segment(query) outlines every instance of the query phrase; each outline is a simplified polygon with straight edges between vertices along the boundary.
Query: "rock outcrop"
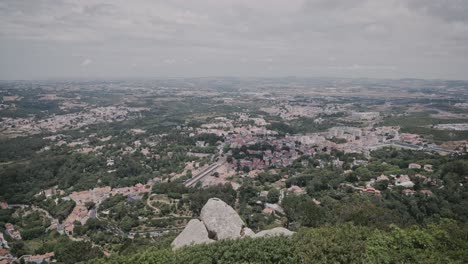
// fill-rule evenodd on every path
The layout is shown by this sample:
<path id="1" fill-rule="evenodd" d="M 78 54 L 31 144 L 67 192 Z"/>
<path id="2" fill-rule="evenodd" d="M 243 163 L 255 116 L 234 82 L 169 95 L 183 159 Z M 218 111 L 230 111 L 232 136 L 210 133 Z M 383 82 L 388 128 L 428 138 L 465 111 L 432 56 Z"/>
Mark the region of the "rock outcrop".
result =
<path id="1" fill-rule="evenodd" d="M 282 236 L 280 235 L 286 236 L 290 236 L 294 234 L 294 232 L 282 227 L 277 227 L 269 230 L 265 230 L 261 231 L 253 236 L 254 238 L 265 237 Z"/>
<path id="2" fill-rule="evenodd" d="M 185 228 L 176 238 L 170 245 L 175 249 L 188 245 L 195 244 L 210 243 L 214 241 L 214 240 L 209 239 L 208 232 L 205 226 L 202 222 L 197 219 L 191 219 Z"/>
<path id="3" fill-rule="evenodd" d="M 200 218 L 205 225 L 210 235 L 210 237 L 216 240 L 229 239 L 236 239 L 241 237 L 241 232 L 245 224 L 235 210 L 227 204 L 221 200 L 217 198 L 210 198 L 201 211 Z"/>
<path id="4" fill-rule="evenodd" d="M 286 228 L 280 227 L 262 231 L 256 234 L 249 228 L 245 226 L 245 224 L 235 210 L 223 201 L 217 198 L 210 198 L 202 209 L 200 217 L 201 221 L 197 219 L 192 219 L 181 233 L 176 238 L 171 244 L 174 250 L 187 245 L 195 244 L 210 243 L 217 240 L 230 239 L 235 239 L 247 237 L 257 238 L 262 237 L 268 237 L 284 235 L 285 236 L 291 236 L 294 232 L 290 231 Z"/>
<path id="5" fill-rule="evenodd" d="M 244 227 L 241 232 L 241 236 L 244 237 L 253 237 L 255 235 L 254 231 L 247 227 Z"/>

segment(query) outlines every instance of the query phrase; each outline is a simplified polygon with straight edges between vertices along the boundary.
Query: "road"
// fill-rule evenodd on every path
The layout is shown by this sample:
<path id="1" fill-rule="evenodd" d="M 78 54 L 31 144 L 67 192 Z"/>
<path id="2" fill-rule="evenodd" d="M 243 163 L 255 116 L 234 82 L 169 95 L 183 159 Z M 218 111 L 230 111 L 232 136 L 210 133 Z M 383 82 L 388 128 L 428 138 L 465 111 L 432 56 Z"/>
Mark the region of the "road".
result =
<path id="1" fill-rule="evenodd" d="M 144 236 L 148 235 L 151 237 L 158 237 L 168 233 L 174 232 L 177 233 L 183 230 L 186 227 L 177 227 L 173 228 L 164 228 L 152 230 L 137 232 L 129 232 L 128 237 L 130 238 L 134 238 L 137 233 L 140 236 Z"/>
<path id="2" fill-rule="evenodd" d="M 190 187 L 194 185 L 204 177 L 211 174 L 214 171 L 226 161 L 223 159 L 221 159 L 217 162 L 212 164 L 201 172 L 196 175 L 190 179 L 189 179 L 183 183 L 186 187 Z"/>
<path id="3" fill-rule="evenodd" d="M 434 151 L 440 153 L 438 154 L 443 154 L 448 153 L 446 154 L 455 153 L 454 151 L 443 149 L 439 147 L 427 146 L 427 147 L 416 145 L 406 143 L 402 142 L 392 142 L 394 146 L 395 145 L 396 145 L 400 147 L 407 148 L 415 150 Z"/>
<path id="4" fill-rule="evenodd" d="M 456 153 L 455 151 L 439 148 L 441 147 L 428 146 L 424 146 L 411 144 L 403 142 L 397 141 L 393 141 L 387 143 L 378 145 L 371 148 L 370 150 L 373 150 L 378 149 L 384 147 L 395 146 L 399 147 L 413 150 L 426 151 L 434 151 L 440 154 L 449 154 Z"/>

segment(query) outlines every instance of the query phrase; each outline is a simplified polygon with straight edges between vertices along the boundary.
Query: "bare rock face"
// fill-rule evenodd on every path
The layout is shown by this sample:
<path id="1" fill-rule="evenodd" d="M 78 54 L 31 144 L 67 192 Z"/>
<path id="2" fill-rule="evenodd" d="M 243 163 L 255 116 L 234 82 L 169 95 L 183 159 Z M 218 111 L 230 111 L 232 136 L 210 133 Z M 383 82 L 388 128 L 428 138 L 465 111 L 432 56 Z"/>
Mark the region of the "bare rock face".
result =
<path id="1" fill-rule="evenodd" d="M 241 236 L 244 237 L 254 237 L 255 233 L 254 231 L 247 227 L 244 227 L 241 232 Z"/>
<path id="2" fill-rule="evenodd" d="M 195 244 L 210 243 L 217 240 L 230 239 L 235 239 L 249 237 L 255 238 L 279 236 L 290 236 L 295 233 L 285 228 L 279 227 L 262 231 L 256 234 L 249 228 L 245 226 L 243 221 L 233 208 L 218 198 L 210 198 L 202 209 L 200 217 L 201 221 L 197 219 L 192 219 L 181 233 L 176 238 L 171 245 L 174 250 L 187 245 Z"/>
<path id="3" fill-rule="evenodd" d="M 269 230 L 265 230 L 261 231 L 253 236 L 254 238 L 265 237 L 282 236 L 280 235 L 286 236 L 290 236 L 294 234 L 294 232 L 282 227 L 277 227 Z"/>
<path id="4" fill-rule="evenodd" d="M 172 248 L 175 249 L 188 245 L 195 244 L 210 243 L 214 240 L 209 239 L 208 232 L 205 226 L 202 222 L 197 219 L 191 219 L 185 228 L 176 238 L 171 244 Z"/>
<path id="5" fill-rule="evenodd" d="M 229 239 L 236 239 L 242 236 L 241 232 L 245 224 L 243 221 L 233 208 L 221 200 L 217 198 L 210 198 L 202 209 L 200 217 L 209 233 L 211 238 L 216 240 Z"/>

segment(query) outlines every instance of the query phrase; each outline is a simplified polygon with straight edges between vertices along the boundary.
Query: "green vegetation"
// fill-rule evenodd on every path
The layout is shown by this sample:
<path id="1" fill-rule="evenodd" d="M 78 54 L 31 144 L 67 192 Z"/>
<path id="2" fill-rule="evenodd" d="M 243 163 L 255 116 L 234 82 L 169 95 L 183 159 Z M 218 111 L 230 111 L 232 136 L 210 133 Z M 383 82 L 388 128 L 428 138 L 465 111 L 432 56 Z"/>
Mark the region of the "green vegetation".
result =
<path id="1" fill-rule="evenodd" d="M 447 141 L 466 140 L 468 137 L 468 131 L 456 131 L 444 130 L 436 129 L 431 126 L 440 124 L 461 123 L 467 123 L 468 119 L 441 119 L 430 116 L 430 113 L 426 112 L 420 113 L 412 113 L 409 115 L 390 117 L 384 120 L 384 122 L 379 125 L 396 126 L 401 126 L 401 132 L 408 133 L 412 133 L 421 135 L 425 138 L 438 144 Z"/>
<path id="2" fill-rule="evenodd" d="M 106 106 L 145 107 L 145 111 L 132 113 L 129 117 L 75 129 L 29 135 L 26 131 L 21 137 L 4 139 L 9 135 L 0 135 L 0 201 L 36 206 L 30 208 L 0 210 L 0 231 L 4 232 L 4 223 L 13 223 L 23 236 L 23 241 L 16 241 L 6 235 L 14 255 L 37 254 L 54 251 L 59 263 L 95 262 L 102 263 L 467 263 L 468 183 L 468 157 L 464 155 L 446 155 L 390 148 L 379 149 L 368 154 L 349 154 L 330 148 L 330 144 L 307 145 L 303 139 L 287 140 L 284 135 L 323 132 L 334 126 L 361 126 L 374 124 L 365 120 L 355 121 L 347 115 L 354 111 L 379 111 L 384 119 L 380 125 L 401 126 L 401 132 L 422 134 L 428 143 L 468 139 L 467 131 L 446 131 L 434 129 L 433 125 L 445 123 L 466 123 L 464 112 L 445 99 L 462 92 L 464 83 L 447 83 L 453 90 L 419 84 L 403 92 L 416 97 L 394 98 L 359 97 L 359 92 L 398 93 L 402 88 L 394 83 L 379 84 L 371 80 L 356 81 L 351 88 L 342 88 L 340 82 L 323 81 L 308 83 L 302 87 L 335 87 L 343 96 L 318 96 L 310 99 L 307 94 L 324 91 L 311 89 L 300 94 L 301 85 L 294 85 L 299 94 L 290 94 L 289 83 L 301 83 L 300 79 L 293 78 L 270 88 L 268 82 L 260 85 L 264 91 L 259 97 L 247 85 L 250 81 L 186 80 L 151 81 L 138 83 L 137 89 L 128 90 L 132 84 L 125 81 L 109 82 L 113 89 L 96 89 L 98 83 L 91 82 L 91 89 L 76 89 L 77 83 L 55 84 L 0 82 L 1 95 L 19 95 L 20 101 L 6 101 L 0 112 L 0 117 L 42 119 L 56 115 L 78 112 L 84 109 L 82 105 L 68 109 L 62 103 L 84 102 L 85 109 Z M 190 219 L 197 217 L 208 199 L 214 197 L 220 198 L 236 210 L 249 228 L 256 232 L 281 225 L 297 232 L 292 238 L 246 239 L 191 247 L 172 252 L 169 244 Z M 92 217 L 83 225 L 76 220 L 73 237 L 69 237 L 48 229 L 51 220 L 39 207 L 63 223 L 76 204 L 67 198 L 72 192 L 107 186 L 114 188 L 133 186 L 138 183 L 152 185 L 152 192 L 146 194 L 114 195 L 103 201 L 85 203 Z M 247 128 L 263 120 L 246 119 L 245 115 L 264 119 L 271 124 L 265 127 L 278 132 L 280 136 L 240 134 L 236 137 L 197 132 L 206 124 L 228 121 L 219 127 L 227 133 L 238 133 L 229 129 L 231 123 L 237 128 Z M 183 185 L 184 180 L 193 177 L 201 167 L 225 159 L 231 166 L 236 160 L 237 166 L 226 174 L 222 169 L 209 175 L 209 180 L 233 183 L 204 187 L 199 183 L 190 189 Z M 290 120 L 262 112 L 263 107 L 298 105 L 304 106 L 323 107 L 319 114 Z M 403 175 L 411 180 L 414 187 L 398 186 L 396 181 Z M 331 142 L 342 144 L 349 142 L 325 133 L 319 133 Z M 408 169 L 410 163 L 433 165 L 427 169 Z M 38 100 L 45 93 L 57 94 L 53 100 Z M 441 110 L 449 112 L 446 119 L 432 117 Z M 202 83 L 204 89 L 194 94 L 192 89 Z M 440 99 L 425 97 L 434 93 L 442 95 Z M 112 258 L 102 258 L 102 252 L 111 252 Z M 272 157 L 279 162 L 259 163 Z M 223 142 L 223 153 L 217 153 Z M 465 102 L 461 95 L 456 102 Z M 392 132 L 383 137 L 392 138 Z"/>
<path id="3" fill-rule="evenodd" d="M 127 256 L 114 256 L 108 259 L 101 259 L 95 263 L 465 263 L 468 259 L 467 246 L 468 227 L 448 220 L 442 220 L 440 223 L 428 226 L 427 228 L 413 227 L 402 229 L 391 225 L 386 231 L 365 227 L 360 227 L 352 225 L 327 226 L 301 229 L 291 238 L 282 237 L 253 239 L 248 238 L 234 241 L 222 241 L 207 245 L 192 246 L 172 252 L 169 248 L 153 249 Z"/>
<path id="4" fill-rule="evenodd" d="M 42 201 L 38 203 L 38 207 L 39 206 L 44 209 L 51 214 L 52 217 L 59 219 L 59 221 L 63 221 L 71 212 L 75 206 L 76 205 L 74 201 L 70 200 L 69 201 L 61 199 L 57 199 L 57 203 L 54 199 L 50 198 Z"/>
<path id="5" fill-rule="evenodd" d="M 65 263 L 75 263 L 92 260 L 103 256 L 102 252 L 98 248 L 93 246 L 90 242 L 80 241 L 72 241 L 65 237 L 60 237 L 56 242 L 52 243 L 46 243 L 39 249 L 36 251 L 39 253 L 51 252 L 51 251 L 55 252 L 55 255 L 58 262 Z"/>

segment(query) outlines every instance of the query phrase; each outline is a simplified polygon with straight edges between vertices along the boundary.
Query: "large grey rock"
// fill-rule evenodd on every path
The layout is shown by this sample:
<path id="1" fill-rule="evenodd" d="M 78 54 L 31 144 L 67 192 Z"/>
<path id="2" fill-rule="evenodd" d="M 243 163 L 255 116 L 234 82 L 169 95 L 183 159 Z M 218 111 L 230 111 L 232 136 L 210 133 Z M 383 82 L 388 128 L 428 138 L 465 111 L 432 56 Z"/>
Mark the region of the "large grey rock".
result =
<path id="1" fill-rule="evenodd" d="M 248 227 L 244 227 L 241 232 L 241 236 L 244 237 L 253 237 L 255 236 L 255 232 L 249 228 Z"/>
<path id="2" fill-rule="evenodd" d="M 202 209 L 200 217 L 207 229 L 210 235 L 210 237 L 216 240 L 229 239 L 234 239 L 242 237 L 241 231 L 245 224 L 235 210 L 227 204 L 221 200 L 217 198 L 210 198 Z"/>
<path id="3" fill-rule="evenodd" d="M 282 227 L 278 227 L 268 230 L 264 230 L 259 232 L 253 236 L 254 238 L 265 237 L 282 236 L 280 235 L 286 236 L 290 236 L 294 234 L 294 232 Z"/>
<path id="4" fill-rule="evenodd" d="M 189 222 L 182 232 L 181 232 L 171 244 L 174 250 L 175 249 L 188 245 L 195 244 L 210 243 L 214 240 L 209 239 L 208 232 L 205 226 L 202 222 L 197 219 L 193 219 L 189 221 Z"/>

